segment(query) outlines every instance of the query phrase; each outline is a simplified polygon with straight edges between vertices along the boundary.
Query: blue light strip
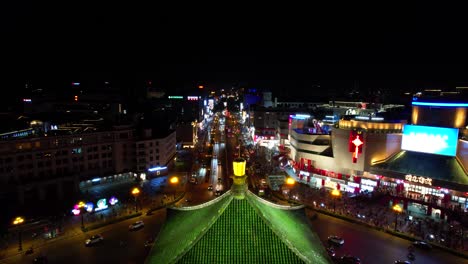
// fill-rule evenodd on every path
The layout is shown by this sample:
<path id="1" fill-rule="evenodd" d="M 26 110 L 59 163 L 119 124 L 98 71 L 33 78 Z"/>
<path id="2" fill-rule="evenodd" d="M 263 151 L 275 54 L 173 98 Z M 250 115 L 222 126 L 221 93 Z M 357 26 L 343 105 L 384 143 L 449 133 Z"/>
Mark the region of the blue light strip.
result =
<path id="1" fill-rule="evenodd" d="M 152 172 L 157 171 L 163 170 L 168 168 L 165 166 L 163 167 L 156 167 L 148 169 L 148 171 Z"/>
<path id="2" fill-rule="evenodd" d="M 412 102 L 412 105 L 421 106 L 433 106 L 450 107 L 468 107 L 468 103 L 445 103 L 427 102 Z"/>

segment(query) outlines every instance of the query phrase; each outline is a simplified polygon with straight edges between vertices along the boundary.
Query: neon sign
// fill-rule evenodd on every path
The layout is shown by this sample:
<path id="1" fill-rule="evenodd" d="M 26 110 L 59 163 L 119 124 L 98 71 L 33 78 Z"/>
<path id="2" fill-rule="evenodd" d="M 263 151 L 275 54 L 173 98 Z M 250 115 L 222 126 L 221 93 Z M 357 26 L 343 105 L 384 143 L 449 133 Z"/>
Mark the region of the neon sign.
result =
<path id="1" fill-rule="evenodd" d="M 432 180 L 431 178 L 427 178 L 419 176 L 420 177 L 413 175 L 406 175 L 405 178 L 408 181 L 422 183 L 420 184 L 432 185 Z"/>
<path id="2" fill-rule="evenodd" d="M 354 130 L 350 132 L 349 147 L 349 152 L 352 152 L 352 162 L 355 163 L 357 162 L 358 154 L 361 153 L 362 153 L 362 147 L 364 143 L 361 139 L 362 137 L 362 131 L 354 131 Z"/>
<path id="3" fill-rule="evenodd" d="M 112 206 L 116 204 L 117 202 L 118 204 L 118 199 L 115 197 L 111 197 L 109 200 L 110 205 L 112 205 Z"/>
<path id="4" fill-rule="evenodd" d="M 95 211 L 98 211 L 103 210 L 108 208 L 107 201 L 106 199 L 101 199 L 97 201 Z"/>
<path id="5" fill-rule="evenodd" d="M 149 168 L 148 171 L 151 172 L 163 170 L 167 169 L 167 168 L 166 166 L 162 167 L 160 166 L 156 166 L 158 167 Z"/>
<path id="6" fill-rule="evenodd" d="M 87 202 L 84 208 L 87 210 L 85 211 L 92 212 L 94 208 L 94 204 L 90 202 L 88 204 Z"/>

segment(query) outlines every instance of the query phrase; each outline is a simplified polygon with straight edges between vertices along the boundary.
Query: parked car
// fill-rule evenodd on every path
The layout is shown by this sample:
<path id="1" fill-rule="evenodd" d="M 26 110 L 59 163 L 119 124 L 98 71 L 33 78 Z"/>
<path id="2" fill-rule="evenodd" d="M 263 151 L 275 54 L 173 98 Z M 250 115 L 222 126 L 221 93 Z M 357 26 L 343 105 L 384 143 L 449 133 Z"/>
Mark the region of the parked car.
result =
<path id="1" fill-rule="evenodd" d="M 328 247 L 327 250 L 328 255 L 333 258 L 334 257 L 336 256 L 336 253 L 333 247 Z"/>
<path id="2" fill-rule="evenodd" d="M 130 226 L 129 224 L 129 230 L 131 231 L 136 230 L 140 228 L 144 227 L 144 222 L 142 221 L 138 221 L 134 223 L 133 222 Z"/>
<path id="3" fill-rule="evenodd" d="M 208 190 L 213 190 L 213 185 L 209 185 L 208 188 Z"/>
<path id="4" fill-rule="evenodd" d="M 428 243 L 424 241 L 416 240 L 418 241 L 414 241 L 413 244 L 416 248 L 417 247 L 428 250 L 431 249 L 432 249 L 432 245 L 431 245 Z"/>
<path id="5" fill-rule="evenodd" d="M 96 235 L 94 235 L 85 241 L 85 245 L 87 246 L 91 246 L 98 243 L 103 241 L 103 239 L 102 235 L 98 234 Z"/>
<path id="6" fill-rule="evenodd" d="M 344 239 L 338 236 L 334 235 L 328 237 L 328 242 L 332 244 L 339 245 L 343 245 L 344 243 Z"/>

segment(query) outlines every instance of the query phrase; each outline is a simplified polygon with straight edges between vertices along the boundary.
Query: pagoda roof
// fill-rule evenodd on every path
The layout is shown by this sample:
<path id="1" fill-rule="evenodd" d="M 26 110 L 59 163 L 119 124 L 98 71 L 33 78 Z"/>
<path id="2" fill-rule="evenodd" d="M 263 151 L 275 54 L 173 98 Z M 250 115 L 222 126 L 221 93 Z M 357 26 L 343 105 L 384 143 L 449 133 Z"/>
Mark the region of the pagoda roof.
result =
<path id="1" fill-rule="evenodd" d="M 145 263 L 305 263 L 332 263 L 325 249 L 316 233 L 311 229 L 311 225 L 305 215 L 304 206 L 298 206 L 294 207 L 277 205 L 262 199 L 249 192 L 246 193 L 245 199 L 235 199 L 233 194 L 229 191 L 220 197 L 201 205 L 191 207 L 173 208 L 168 209 L 166 221 Z"/>

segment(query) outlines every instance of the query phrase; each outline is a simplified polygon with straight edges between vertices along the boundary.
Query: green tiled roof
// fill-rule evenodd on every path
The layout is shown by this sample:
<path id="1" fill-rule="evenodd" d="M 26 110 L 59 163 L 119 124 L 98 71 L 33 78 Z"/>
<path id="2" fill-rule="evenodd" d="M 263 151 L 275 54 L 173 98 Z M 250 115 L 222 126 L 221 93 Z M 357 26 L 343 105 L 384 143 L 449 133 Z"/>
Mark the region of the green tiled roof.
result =
<path id="1" fill-rule="evenodd" d="M 462 166 L 455 157 L 453 157 L 438 155 L 406 151 L 402 151 L 387 160 L 373 165 L 372 168 L 379 170 L 395 171 L 404 174 L 408 174 L 422 176 L 443 181 L 446 181 L 464 185 L 468 185 L 468 177 Z"/>
<path id="2" fill-rule="evenodd" d="M 190 247 L 208 230 L 232 199 L 232 196 L 228 195 L 224 195 L 224 197 L 218 202 L 208 206 L 194 210 L 184 211 L 168 208 L 166 220 L 148 257 L 145 263 L 174 263 L 176 259 L 182 256 L 187 250 Z"/>
<path id="3" fill-rule="evenodd" d="M 229 195 L 219 201 L 204 208 L 188 211 L 179 211 L 171 210 L 155 244 L 146 263 L 299 263 L 332 263 L 317 235 L 313 233 L 305 217 L 304 210 L 287 210 L 276 208 L 262 202 L 250 192 L 245 199 L 234 199 Z M 196 212 L 203 209 L 203 213 Z M 175 219 L 176 223 L 172 223 Z"/>

